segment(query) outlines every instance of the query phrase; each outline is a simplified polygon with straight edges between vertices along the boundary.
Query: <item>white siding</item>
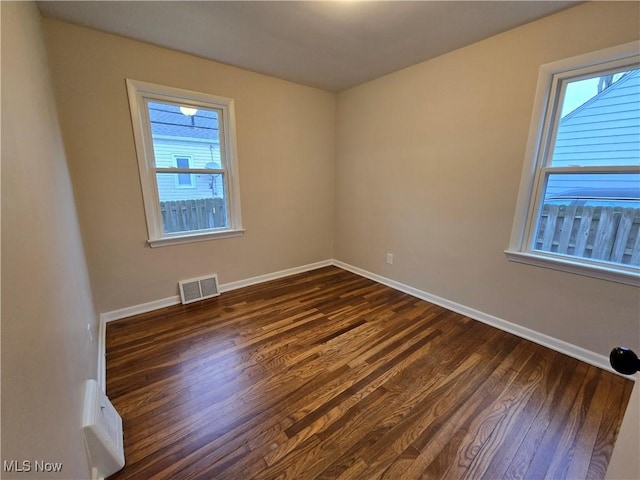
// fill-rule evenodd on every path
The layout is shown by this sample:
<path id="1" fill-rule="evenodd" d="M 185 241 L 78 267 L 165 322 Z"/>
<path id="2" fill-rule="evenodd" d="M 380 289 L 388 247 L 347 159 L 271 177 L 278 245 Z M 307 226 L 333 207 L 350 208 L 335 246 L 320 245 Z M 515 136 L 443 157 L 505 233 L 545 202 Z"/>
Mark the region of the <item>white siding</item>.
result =
<path id="1" fill-rule="evenodd" d="M 206 168 L 208 163 L 214 163 L 215 168 L 220 168 L 221 163 L 219 145 L 215 143 L 202 142 L 183 140 L 170 140 L 154 138 L 154 152 L 157 167 L 176 167 L 175 156 L 191 158 L 190 168 Z M 177 174 L 158 174 L 158 190 L 161 201 L 188 199 L 219 198 L 224 197 L 222 175 L 216 175 L 212 191 L 210 185 L 210 175 L 195 174 L 195 187 L 177 187 Z"/>
<path id="2" fill-rule="evenodd" d="M 559 126 L 553 154 L 552 166 L 565 166 L 640 165 L 640 70 L 635 70 L 562 119 Z"/>
<path id="3" fill-rule="evenodd" d="M 563 118 L 559 123 L 552 159 L 552 167 L 584 166 L 640 165 L 640 70 L 634 70 L 581 106 Z M 555 175 L 550 179 L 546 192 L 546 198 L 572 190 L 596 187 L 603 190 L 636 191 L 635 196 L 640 196 L 640 180 L 637 174 L 617 175 L 596 174 L 587 176 L 571 174 L 572 175 Z"/>

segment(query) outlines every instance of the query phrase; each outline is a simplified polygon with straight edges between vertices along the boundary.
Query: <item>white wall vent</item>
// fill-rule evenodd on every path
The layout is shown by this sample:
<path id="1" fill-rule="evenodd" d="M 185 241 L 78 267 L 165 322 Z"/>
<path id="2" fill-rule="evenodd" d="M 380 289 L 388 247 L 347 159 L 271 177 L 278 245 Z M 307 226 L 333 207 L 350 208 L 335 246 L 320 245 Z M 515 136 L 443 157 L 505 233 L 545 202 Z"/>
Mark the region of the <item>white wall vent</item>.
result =
<path id="1" fill-rule="evenodd" d="M 220 295 L 218 287 L 218 281 L 216 273 L 211 275 L 185 280 L 179 281 L 179 287 L 182 304 L 186 304 Z"/>
<path id="2" fill-rule="evenodd" d="M 123 444 L 123 436 L 122 419 L 95 380 L 89 379 L 86 384 L 83 417 L 83 429 L 85 441 L 91 465 L 97 472 L 99 476 L 105 478 L 123 468 L 125 464 L 125 460 Z"/>

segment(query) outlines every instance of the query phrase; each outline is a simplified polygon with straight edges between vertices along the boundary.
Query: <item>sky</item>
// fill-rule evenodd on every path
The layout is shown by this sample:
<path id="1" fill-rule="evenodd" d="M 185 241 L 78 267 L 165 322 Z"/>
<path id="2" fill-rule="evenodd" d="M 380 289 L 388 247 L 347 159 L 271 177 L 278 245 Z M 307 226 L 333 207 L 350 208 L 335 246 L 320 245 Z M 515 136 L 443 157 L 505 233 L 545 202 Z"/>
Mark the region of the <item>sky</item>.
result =
<path id="1" fill-rule="evenodd" d="M 567 84 L 564 102 L 562 108 L 561 117 L 563 117 L 577 108 L 589 100 L 598 93 L 597 89 L 599 81 L 599 76 L 591 78 L 570 82 Z M 621 72 L 614 75 L 614 83 L 622 77 L 625 72 Z"/>

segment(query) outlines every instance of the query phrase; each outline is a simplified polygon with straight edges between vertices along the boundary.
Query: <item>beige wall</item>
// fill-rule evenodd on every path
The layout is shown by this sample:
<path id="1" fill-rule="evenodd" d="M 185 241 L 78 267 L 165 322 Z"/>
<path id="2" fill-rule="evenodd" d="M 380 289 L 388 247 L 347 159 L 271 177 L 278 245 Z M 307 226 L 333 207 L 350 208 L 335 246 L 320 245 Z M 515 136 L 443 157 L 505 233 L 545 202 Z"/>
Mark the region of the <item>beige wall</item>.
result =
<path id="1" fill-rule="evenodd" d="M 62 473 L 47 478 L 89 478 L 89 471 L 81 429 L 84 380 L 96 377 L 97 342 L 90 343 L 87 326 L 91 328 L 95 340 L 97 314 L 94 310 L 68 170 L 57 118 L 38 10 L 34 3 L 3 2 L 1 7 L 2 101 L 2 371 L 2 460 L 63 462 Z M 1 478 L 44 478 L 43 473 L 4 473 Z"/>
<path id="2" fill-rule="evenodd" d="M 222 284 L 332 258 L 333 232 L 335 95 L 147 44 L 51 20 L 44 20 L 46 40 L 51 62 L 57 102 L 74 184 L 96 304 L 101 313 L 177 295 L 177 280 L 217 272 Z M 242 237 L 151 249 L 145 245 L 147 235 L 125 84 L 125 77 L 234 98 L 236 103 L 238 149 L 243 221 L 247 233 Z"/>
<path id="3" fill-rule="evenodd" d="M 640 296 L 638 288 L 571 274 L 509 262 L 502 251 L 508 246 L 540 64 L 635 40 L 640 35 L 640 3 L 590 2 L 338 94 L 337 130 L 335 258 L 408 285 L 604 355 L 619 344 L 640 348 Z M 395 253 L 394 265 L 386 264 L 386 252 Z"/>
<path id="4" fill-rule="evenodd" d="M 368 270 L 605 355 L 613 345 L 625 343 L 638 351 L 640 297 L 637 288 L 508 262 L 502 253 L 508 244 L 539 64 L 639 38 L 639 3 L 588 3 L 342 93 L 335 95 L 126 39 L 44 19 L 46 41 L 66 148 L 62 145 L 38 11 L 32 3 L 2 3 L 2 459 L 64 461 L 61 478 L 87 478 L 89 473 L 80 430 L 83 381 L 95 375 L 97 352 L 85 329 L 96 337 L 96 314 L 176 295 L 176 280 L 215 271 L 225 283 L 333 257 Z M 124 81 L 126 77 L 233 97 L 236 101 L 242 200 L 245 237 L 154 249 L 145 246 L 146 231 Z M 387 251 L 395 254 L 394 266 L 384 263 Z M 79 211 L 85 250 L 80 235 L 75 209 Z M 86 262 L 97 306 L 94 310 Z"/>
<path id="5" fill-rule="evenodd" d="M 571 9 L 344 92 L 335 95 L 154 46 L 52 20 L 44 20 L 58 106 L 76 194 L 97 310 L 105 312 L 177 295 L 176 280 L 217 271 L 222 284 L 334 257 L 334 258 L 603 355 L 620 342 L 639 348 L 638 317 L 640 298 L 638 288 L 506 261 L 503 251 L 508 246 L 538 72 L 540 64 L 637 39 L 639 32 L 637 2 L 592 2 Z M 124 81 L 126 77 L 232 97 L 236 100 L 242 206 L 246 233 L 244 237 L 152 249 L 145 246 L 146 228 Z M 385 264 L 386 252 L 395 254 L 394 265 Z"/>

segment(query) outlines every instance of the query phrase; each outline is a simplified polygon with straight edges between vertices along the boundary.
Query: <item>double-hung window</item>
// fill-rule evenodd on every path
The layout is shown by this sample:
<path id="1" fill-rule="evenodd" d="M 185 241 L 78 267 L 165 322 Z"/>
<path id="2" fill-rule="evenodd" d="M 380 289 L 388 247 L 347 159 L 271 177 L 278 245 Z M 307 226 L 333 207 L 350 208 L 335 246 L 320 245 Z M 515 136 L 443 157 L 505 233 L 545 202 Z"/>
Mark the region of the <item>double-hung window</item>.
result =
<path id="1" fill-rule="evenodd" d="M 640 58 L 636 42 L 545 65 L 540 68 L 535 104 L 510 245 L 507 252 L 508 259 L 636 285 L 640 283 Z"/>
<path id="2" fill-rule="evenodd" d="M 127 85 L 148 233 L 148 243 L 153 247 L 239 235 L 243 233 L 241 218 L 234 110 L 234 103 L 232 99 L 127 79 Z"/>

